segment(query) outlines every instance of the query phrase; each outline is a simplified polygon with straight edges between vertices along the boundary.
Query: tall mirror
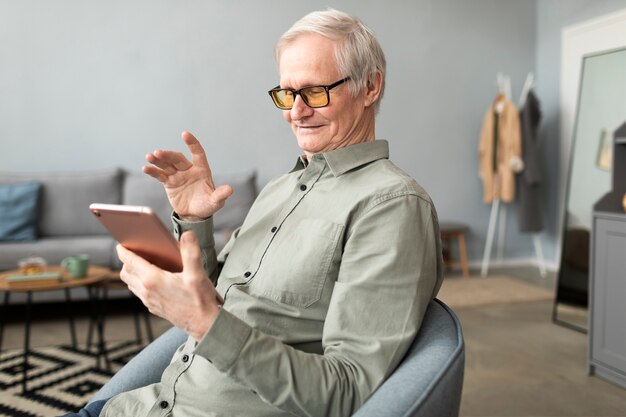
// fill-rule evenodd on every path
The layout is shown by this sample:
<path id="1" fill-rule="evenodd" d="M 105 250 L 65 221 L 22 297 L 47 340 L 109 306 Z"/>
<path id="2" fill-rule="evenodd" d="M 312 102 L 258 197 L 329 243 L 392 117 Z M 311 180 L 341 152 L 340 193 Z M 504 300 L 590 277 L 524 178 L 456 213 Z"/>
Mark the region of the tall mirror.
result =
<path id="1" fill-rule="evenodd" d="M 597 200 L 611 189 L 612 140 L 614 131 L 626 120 L 626 48 L 588 55 L 583 58 L 581 79 L 575 128 L 571 149 L 563 228 L 561 258 L 557 281 L 556 295 L 553 313 L 553 321 L 580 331 L 587 332 L 587 314 L 589 279 L 589 253 L 592 213 L 592 206 Z"/>

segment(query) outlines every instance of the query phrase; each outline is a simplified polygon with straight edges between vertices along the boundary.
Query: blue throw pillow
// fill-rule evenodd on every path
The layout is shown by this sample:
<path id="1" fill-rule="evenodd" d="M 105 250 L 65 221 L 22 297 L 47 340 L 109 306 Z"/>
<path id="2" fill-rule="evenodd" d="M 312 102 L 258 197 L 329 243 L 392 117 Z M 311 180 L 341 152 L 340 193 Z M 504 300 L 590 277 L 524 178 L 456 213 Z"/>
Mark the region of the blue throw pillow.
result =
<path id="1" fill-rule="evenodd" d="M 35 240 L 37 237 L 37 214 L 40 188 L 41 184 L 37 182 L 27 182 L 29 183 L 11 184 L 4 184 L 0 185 L 0 241 L 16 241 Z"/>

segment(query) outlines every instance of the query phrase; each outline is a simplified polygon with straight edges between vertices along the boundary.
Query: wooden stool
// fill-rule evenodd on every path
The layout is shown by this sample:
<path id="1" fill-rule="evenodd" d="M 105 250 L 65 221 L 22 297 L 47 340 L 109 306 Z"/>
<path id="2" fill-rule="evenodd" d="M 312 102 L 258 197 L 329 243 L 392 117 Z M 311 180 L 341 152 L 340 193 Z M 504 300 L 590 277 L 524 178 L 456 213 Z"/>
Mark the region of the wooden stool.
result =
<path id="1" fill-rule="evenodd" d="M 469 271 L 467 254 L 465 242 L 465 233 L 469 228 L 465 225 L 460 223 L 444 222 L 440 224 L 440 232 L 442 243 L 444 246 L 444 262 L 446 267 L 450 267 L 457 264 L 460 264 L 465 278 L 469 278 Z M 452 259 L 450 249 L 452 238 L 456 238 L 458 242 L 459 255 L 460 259 Z"/>

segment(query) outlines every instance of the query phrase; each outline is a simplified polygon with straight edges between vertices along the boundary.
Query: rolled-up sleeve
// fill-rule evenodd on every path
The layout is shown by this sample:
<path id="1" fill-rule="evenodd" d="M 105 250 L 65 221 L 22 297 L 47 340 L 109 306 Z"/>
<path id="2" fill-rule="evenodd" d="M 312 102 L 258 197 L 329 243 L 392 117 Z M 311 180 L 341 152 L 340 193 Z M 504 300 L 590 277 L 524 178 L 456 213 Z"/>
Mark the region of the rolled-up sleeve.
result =
<path id="1" fill-rule="evenodd" d="M 215 249 L 215 242 L 213 232 L 213 218 L 211 217 L 205 220 L 196 222 L 188 222 L 181 220 L 175 212 L 172 216 L 172 222 L 174 229 L 174 234 L 178 240 L 185 231 L 192 231 L 195 235 L 199 243 L 201 250 L 204 269 L 211 281 L 215 284 L 219 275 L 220 265 L 218 262 Z"/>

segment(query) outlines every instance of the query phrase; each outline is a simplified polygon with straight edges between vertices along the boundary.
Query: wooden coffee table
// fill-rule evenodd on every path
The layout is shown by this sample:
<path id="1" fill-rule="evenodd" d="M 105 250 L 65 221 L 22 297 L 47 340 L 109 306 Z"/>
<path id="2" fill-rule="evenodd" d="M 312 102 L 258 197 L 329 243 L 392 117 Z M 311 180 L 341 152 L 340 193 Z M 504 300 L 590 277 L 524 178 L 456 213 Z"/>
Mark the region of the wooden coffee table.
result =
<path id="1" fill-rule="evenodd" d="M 31 310 L 33 293 L 49 291 L 64 290 L 66 298 L 68 315 L 73 349 L 77 348 L 74 319 L 71 306 L 70 289 L 78 287 L 86 287 L 91 301 L 96 302 L 97 294 L 91 290 L 93 286 L 105 280 L 115 273 L 109 269 L 97 266 L 89 266 L 87 276 L 83 278 L 72 278 L 66 270 L 60 266 L 48 266 L 45 272 L 57 272 L 61 274 L 61 278 L 54 282 L 46 281 L 39 282 L 35 281 L 17 282 L 8 283 L 7 278 L 12 275 L 20 274 L 20 270 L 11 270 L 0 273 L 0 292 L 4 292 L 4 300 L 2 314 L 0 314 L 0 352 L 2 351 L 3 333 L 7 307 L 12 293 L 26 293 L 27 298 L 25 320 L 22 388 L 23 392 L 27 391 L 28 358 L 30 351 L 30 332 Z M 103 344 L 103 334 L 99 325 L 100 344 Z M 100 321 L 96 320 L 100 325 Z"/>

